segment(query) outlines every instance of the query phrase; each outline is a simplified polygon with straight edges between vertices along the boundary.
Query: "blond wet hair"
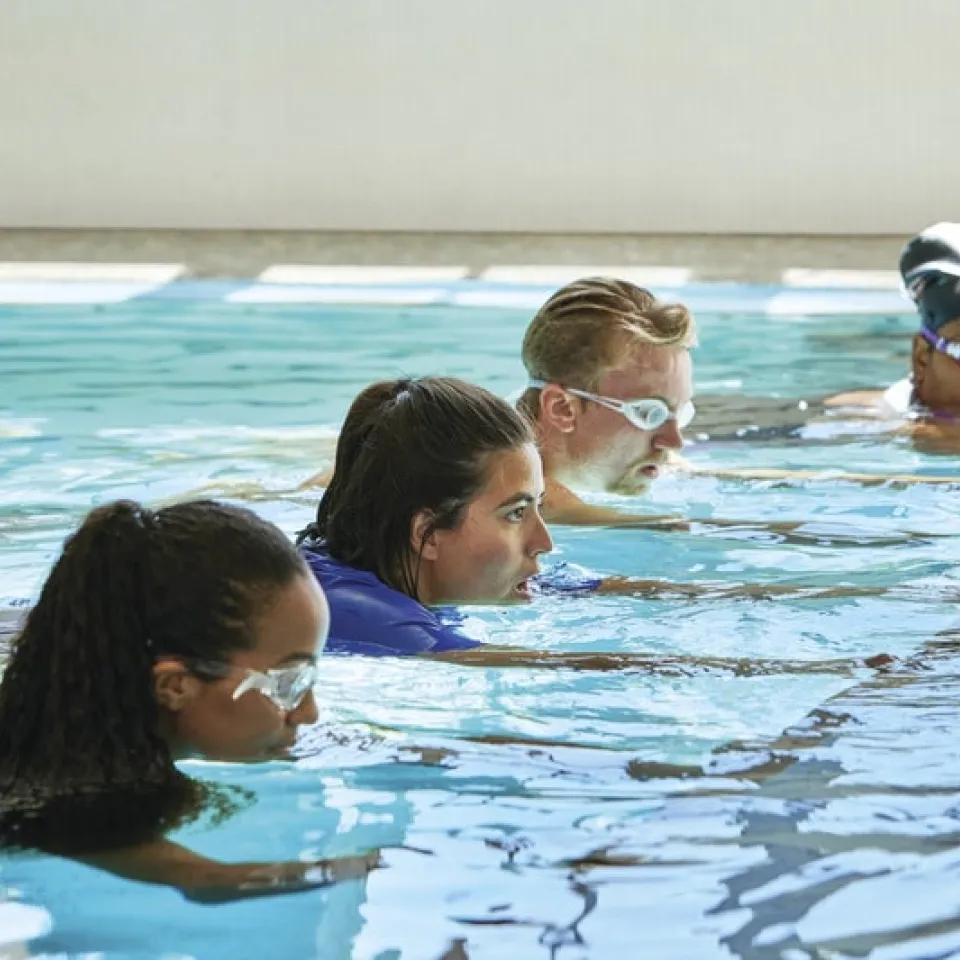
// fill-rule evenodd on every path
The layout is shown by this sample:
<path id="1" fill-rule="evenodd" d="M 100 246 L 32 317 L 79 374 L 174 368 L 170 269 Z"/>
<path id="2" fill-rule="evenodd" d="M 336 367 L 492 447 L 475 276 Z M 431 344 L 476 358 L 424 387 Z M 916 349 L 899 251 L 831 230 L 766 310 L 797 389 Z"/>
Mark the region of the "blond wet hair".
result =
<path id="1" fill-rule="evenodd" d="M 530 379 L 588 391 L 596 391 L 603 373 L 619 368 L 631 350 L 652 346 L 690 348 L 696 344 L 696 327 L 690 312 L 681 304 L 659 302 L 651 292 L 628 281 L 609 277 L 590 277 L 577 280 L 556 291 L 541 307 L 527 328 L 522 345 L 522 361 Z M 522 412 L 535 419 L 537 413 L 539 389 L 528 388 L 518 404 Z"/>

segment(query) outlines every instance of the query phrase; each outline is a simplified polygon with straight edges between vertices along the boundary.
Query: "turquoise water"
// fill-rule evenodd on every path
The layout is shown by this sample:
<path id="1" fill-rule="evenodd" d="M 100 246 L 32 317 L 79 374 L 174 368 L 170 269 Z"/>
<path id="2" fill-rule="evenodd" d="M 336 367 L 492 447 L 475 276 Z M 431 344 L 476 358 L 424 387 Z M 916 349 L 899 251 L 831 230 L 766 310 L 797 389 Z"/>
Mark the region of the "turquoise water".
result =
<path id="1" fill-rule="evenodd" d="M 302 739 L 298 764 L 241 768 L 196 764 L 194 772 L 255 790 L 257 802 L 221 827 L 187 830 L 189 845 L 225 859 L 292 859 L 406 843 L 432 852 L 389 851 L 387 869 L 332 890 L 213 908 L 42 856 L 0 858 L 0 939 L 30 942 L 16 956 L 426 958 L 453 957 L 960 957 L 956 899 L 944 894 L 960 860 L 950 849 L 960 829 L 952 659 L 922 673 L 892 674 L 873 688 L 828 676 L 669 679 L 555 670 L 473 670 L 420 661 L 326 660 L 318 690 L 322 721 Z M 124 495 L 159 503 L 191 489 L 244 499 L 292 533 L 312 517 L 317 494 L 294 489 L 329 462 L 336 428 L 354 394 L 371 379 L 429 372 L 463 376 L 507 395 L 524 383 L 517 353 L 528 310 L 234 305 L 186 298 L 91 307 L 0 308 L 0 596 L 20 599 L 34 594 L 63 538 L 92 504 Z M 786 485 L 678 475 L 660 480 L 649 500 L 619 503 L 632 510 L 742 519 L 738 529 L 669 534 L 638 530 L 556 530 L 557 554 L 598 571 L 676 580 L 886 586 L 886 596 L 831 600 L 678 600 L 542 598 L 527 609 L 471 609 L 470 628 L 499 642 L 561 650 L 612 650 L 809 659 L 887 652 L 907 658 L 954 622 L 960 491 L 944 487 L 864 488 L 827 479 Z M 687 452 L 694 464 L 953 475 L 954 458 L 927 455 L 902 436 L 823 416 L 815 400 L 833 391 L 891 383 L 904 374 L 911 322 L 903 317 L 701 315 L 695 380 L 702 410 Z M 759 785 L 735 777 L 750 753 L 716 754 L 715 777 L 692 780 L 634 779 L 629 761 L 702 762 L 733 739 L 762 745 L 830 698 L 846 719 L 832 741 L 789 746 L 804 761 Z M 474 743 L 463 737 L 488 734 L 556 741 L 550 749 Z M 789 519 L 805 524 L 790 540 L 763 531 L 762 522 Z"/>

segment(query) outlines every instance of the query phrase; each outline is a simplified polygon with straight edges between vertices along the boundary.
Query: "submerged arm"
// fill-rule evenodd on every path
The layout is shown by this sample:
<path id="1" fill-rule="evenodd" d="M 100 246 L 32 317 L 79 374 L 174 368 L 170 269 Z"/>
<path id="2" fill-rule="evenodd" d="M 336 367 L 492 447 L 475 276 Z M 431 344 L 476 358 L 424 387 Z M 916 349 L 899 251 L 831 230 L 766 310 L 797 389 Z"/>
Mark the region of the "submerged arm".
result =
<path id="1" fill-rule="evenodd" d="M 850 545 L 892 545 L 933 536 L 905 531 L 887 535 L 859 532 L 855 528 L 845 529 L 845 524 L 835 523 L 827 530 L 811 521 L 762 521 L 715 518 L 692 520 L 673 515 L 647 515 L 628 513 L 615 508 L 585 503 L 573 494 L 564 497 L 548 498 L 543 509 L 544 520 L 549 524 L 575 526 L 598 526 L 620 529 L 640 529 L 708 535 L 717 530 L 721 537 L 725 531 L 776 536 L 781 543 L 798 544 L 830 542 L 831 546 Z M 790 481 L 828 477 L 813 472 L 793 471 L 758 470 L 754 471 L 698 471 L 722 478 Z M 846 480 L 862 477 L 862 483 L 920 482 L 960 484 L 960 478 L 913 478 L 896 475 L 877 477 L 847 474 L 837 478 Z"/>
<path id="2" fill-rule="evenodd" d="M 823 587 L 788 584 L 743 584 L 731 585 L 720 583 L 674 583 L 667 581 L 636 579 L 624 577 L 605 577 L 595 592 L 604 595 L 626 595 L 631 596 L 721 599 L 751 598 L 756 599 L 771 599 L 775 597 L 792 597 L 800 599 L 827 599 L 883 595 L 888 589 L 881 587 L 859 587 L 849 586 Z"/>
<path id="3" fill-rule="evenodd" d="M 361 878 L 381 864 L 379 852 L 310 862 L 270 862 L 226 863 L 205 857 L 171 841 L 161 839 L 123 848 L 78 856 L 78 860 L 122 878 L 179 889 L 188 900 L 211 904 L 267 895 L 298 892 L 331 885 L 340 881 Z"/>
<path id="4" fill-rule="evenodd" d="M 629 513 L 615 508 L 587 503 L 572 495 L 564 498 L 548 498 L 543 508 L 544 520 L 549 524 L 573 526 L 596 526 L 661 530 L 673 532 L 691 532 L 694 528 L 733 527 L 744 529 L 757 529 L 778 533 L 791 533 L 802 524 L 795 522 L 757 522 L 712 518 L 701 521 L 694 521 L 674 515 L 648 515 Z"/>
<path id="5" fill-rule="evenodd" d="M 432 659 L 468 666 L 492 667 L 561 668 L 589 671 L 637 671 L 649 674 L 675 677 L 708 675 L 745 676 L 786 674 L 825 673 L 851 676 L 858 668 L 883 666 L 891 662 L 891 658 L 884 654 L 865 659 L 840 659 L 817 661 L 777 660 L 624 653 L 542 651 L 509 646 L 481 645 L 470 649 L 452 650 L 430 655 Z"/>
<path id="6" fill-rule="evenodd" d="M 863 412 L 878 414 L 882 409 L 885 391 L 881 389 L 869 389 L 845 392 L 824 398 L 822 402 L 824 407 L 858 407 L 863 408 Z"/>
<path id="7" fill-rule="evenodd" d="M 691 471 L 699 475 L 706 475 L 722 479 L 748 480 L 797 481 L 817 480 L 838 481 L 858 484 L 864 486 L 878 486 L 887 484 L 902 485 L 960 485 L 960 476 L 948 477 L 907 474 L 873 474 L 838 472 L 830 470 L 817 471 L 813 470 L 773 469 L 756 468 L 752 469 L 730 469 L 698 467 Z"/>
<path id="8" fill-rule="evenodd" d="M 328 486 L 333 476 L 333 468 L 331 467 L 304 480 L 296 489 L 299 490 L 311 489 L 320 487 L 324 488 Z"/>

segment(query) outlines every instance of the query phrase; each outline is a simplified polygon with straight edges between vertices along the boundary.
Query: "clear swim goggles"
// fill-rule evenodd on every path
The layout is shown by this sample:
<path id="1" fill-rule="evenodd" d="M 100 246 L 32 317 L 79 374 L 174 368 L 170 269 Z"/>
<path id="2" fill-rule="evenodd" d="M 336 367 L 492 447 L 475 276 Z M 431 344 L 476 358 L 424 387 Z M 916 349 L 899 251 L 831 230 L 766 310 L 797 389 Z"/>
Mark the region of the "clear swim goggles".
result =
<path id="1" fill-rule="evenodd" d="M 937 351 L 943 353 L 958 363 L 960 363 L 960 342 L 946 340 L 945 338 L 941 337 L 926 327 L 922 327 L 919 332 L 921 337 Z"/>
<path id="2" fill-rule="evenodd" d="M 591 401 L 621 414 L 638 429 L 646 431 L 656 431 L 670 420 L 676 420 L 678 428 L 682 430 L 690 424 L 695 415 L 695 407 L 691 401 L 686 401 L 674 412 L 663 399 L 655 397 L 642 398 L 626 401 L 595 394 L 573 388 L 561 387 L 568 393 Z M 550 385 L 546 380 L 531 380 L 528 387 L 542 389 Z"/>
<path id="3" fill-rule="evenodd" d="M 273 669 L 263 672 L 222 662 L 190 660 L 190 667 L 200 676 L 207 675 L 217 679 L 225 678 L 232 670 L 241 671 L 245 677 L 233 692 L 232 699 L 237 700 L 251 690 L 258 692 L 270 701 L 281 712 L 290 713 L 297 709 L 315 685 L 318 675 L 318 666 L 311 662 L 300 663 L 293 666 Z"/>

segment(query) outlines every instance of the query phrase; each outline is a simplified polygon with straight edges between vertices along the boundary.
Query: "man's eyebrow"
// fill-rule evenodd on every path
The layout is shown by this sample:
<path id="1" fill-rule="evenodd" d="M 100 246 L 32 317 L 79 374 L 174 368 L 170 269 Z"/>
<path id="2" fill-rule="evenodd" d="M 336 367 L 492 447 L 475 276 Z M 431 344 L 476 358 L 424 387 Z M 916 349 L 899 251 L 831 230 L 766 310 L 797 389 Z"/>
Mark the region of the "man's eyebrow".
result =
<path id="1" fill-rule="evenodd" d="M 305 653 L 292 653 L 278 663 L 278 667 L 300 663 L 311 663 L 316 664 L 317 658 L 315 654 Z"/>
<path id="2" fill-rule="evenodd" d="M 523 492 L 513 495 L 502 502 L 497 507 L 498 510 L 510 505 L 533 504 L 536 502 L 536 498 L 530 493 Z"/>

